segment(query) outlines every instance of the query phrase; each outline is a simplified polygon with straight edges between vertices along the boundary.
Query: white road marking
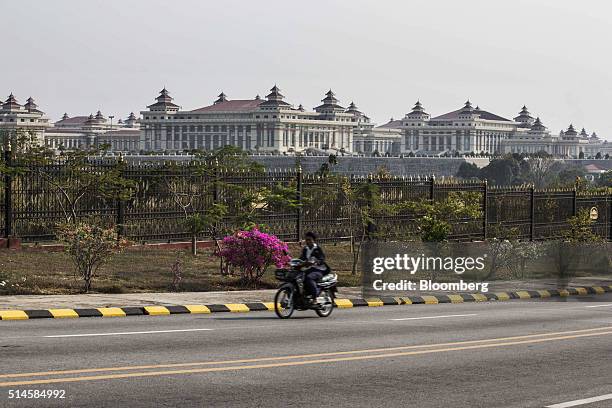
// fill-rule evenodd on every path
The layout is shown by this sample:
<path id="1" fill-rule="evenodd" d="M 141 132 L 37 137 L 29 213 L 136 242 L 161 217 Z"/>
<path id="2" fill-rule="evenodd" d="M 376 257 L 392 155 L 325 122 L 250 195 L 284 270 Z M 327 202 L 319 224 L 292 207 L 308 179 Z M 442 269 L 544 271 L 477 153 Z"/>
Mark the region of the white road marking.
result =
<path id="1" fill-rule="evenodd" d="M 605 395 L 578 400 L 561 403 L 547 406 L 544 408 L 566 408 L 584 405 L 596 402 L 608 400 L 612 399 L 612 394 L 607 394 Z"/>
<path id="2" fill-rule="evenodd" d="M 208 331 L 215 330 L 208 328 L 201 328 L 197 329 L 185 329 L 169 330 L 147 331 L 125 332 L 96 333 L 71 334 L 51 335 L 40 336 L 42 337 L 47 338 L 56 338 L 77 337 L 100 336 L 114 336 L 127 335 L 150 334 L 166 333 L 185 332 Z"/>
<path id="3" fill-rule="evenodd" d="M 434 319 L 444 318 L 461 317 L 475 316 L 478 314 L 458 314 L 454 315 L 449 315 L 427 316 L 420 317 L 400 318 L 390 319 L 388 320 L 397 321 L 413 320 Z"/>
<path id="4" fill-rule="evenodd" d="M 600 305 L 596 305 L 586 306 L 584 307 L 591 308 L 608 307 L 612 306 L 612 304 L 604 304 Z"/>

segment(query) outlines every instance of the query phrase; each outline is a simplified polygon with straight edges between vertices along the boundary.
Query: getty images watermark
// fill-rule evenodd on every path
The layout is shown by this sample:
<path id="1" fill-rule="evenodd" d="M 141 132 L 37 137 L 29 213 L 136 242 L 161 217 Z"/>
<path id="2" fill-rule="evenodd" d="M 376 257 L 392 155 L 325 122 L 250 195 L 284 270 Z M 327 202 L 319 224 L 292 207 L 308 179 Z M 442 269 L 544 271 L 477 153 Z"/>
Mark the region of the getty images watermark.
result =
<path id="1" fill-rule="evenodd" d="M 417 280 L 401 279 L 394 281 L 385 281 L 382 276 L 386 272 L 400 272 L 413 276 L 420 272 L 427 273 L 454 273 L 458 275 L 473 271 L 478 272 L 484 271 L 487 254 L 478 257 L 464 256 L 428 256 L 423 253 L 417 256 L 412 256 L 406 253 L 397 253 L 389 258 L 381 256 L 372 258 L 372 273 L 378 275 L 381 279 L 373 279 L 372 288 L 377 291 L 469 291 L 488 292 L 488 282 L 467 282 L 462 279 L 456 282 L 436 282 L 431 279 L 421 279 Z"/>
<path id="2" fill-rule="evenodd" d="M 405 242 L 368 242 L 364 247 L 362 262 L 363 280 L 363 291 L 365 296 L 400 295 L 409 292 L 421 293 L 442 292 L 456 293 L 465 292 L 476 292 L 485 293 L 489 291 L 489 283 L 484 280 L 488 273 L 487 262 L 489 255 L 485 247 L 450 243 L 438 244 Z"/>

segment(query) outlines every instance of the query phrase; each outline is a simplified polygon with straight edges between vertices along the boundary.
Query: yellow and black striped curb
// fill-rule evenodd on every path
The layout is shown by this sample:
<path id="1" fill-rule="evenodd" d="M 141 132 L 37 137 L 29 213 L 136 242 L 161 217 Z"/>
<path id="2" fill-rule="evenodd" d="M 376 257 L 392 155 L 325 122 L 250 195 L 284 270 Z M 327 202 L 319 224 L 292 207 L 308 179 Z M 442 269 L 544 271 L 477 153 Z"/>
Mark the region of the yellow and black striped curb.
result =
<path id="1" fill-rule="evenodd" d="M 83 308 L 67 308 L 32 310 L 0 310 L 0 320 L 22 320 L 42 318 L 114 317 L 141 315 L 200 314 L 206 314 L 222 312 L 236 312 L 267 311 L 274 310 L 274 302 L 254 302 L 252 303 L 234 303 L 226 304 L 154 306 L 123 307 Z M 578 295 L 601 294 L 612 291 L 612 285 L 608 286 L 599 286 L 579 287 L 556 290 L 527 290 L 523 291 L 465 294 L 430 295 L 399 297 L 386 297 L 363 299 L 347 299 L 343 298 L 335 299 L 336 308 L 348 308 L 365 306 L 373 307 L 389 305 L 432 304 L 495 301 L 503 301 L 515 299 L 527 299 L 574 296 Z"/>

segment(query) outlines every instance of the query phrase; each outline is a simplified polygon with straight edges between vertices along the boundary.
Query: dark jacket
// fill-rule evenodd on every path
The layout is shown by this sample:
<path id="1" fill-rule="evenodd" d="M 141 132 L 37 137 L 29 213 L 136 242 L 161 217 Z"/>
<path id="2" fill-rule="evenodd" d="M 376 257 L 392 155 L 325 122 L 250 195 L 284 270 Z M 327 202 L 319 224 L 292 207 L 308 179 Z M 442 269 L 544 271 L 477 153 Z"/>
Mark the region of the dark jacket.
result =
<path id="1" fill-rule="evenodd" d="M 322 265 L 326 267 L 326 269 L 320 271 L 324 274 L 326 274 L 331 270 L 325 261 L 326 258 L 324 252 L 318 244 L 317 247 L 313 249 L 312 254 L 311 252 L 311 257 L 315 258 L 315 265 Z M 308 261 L 307 256 L 307 248 L 305 245 L 301 254 L 300 259 L 304 261 Z"/>

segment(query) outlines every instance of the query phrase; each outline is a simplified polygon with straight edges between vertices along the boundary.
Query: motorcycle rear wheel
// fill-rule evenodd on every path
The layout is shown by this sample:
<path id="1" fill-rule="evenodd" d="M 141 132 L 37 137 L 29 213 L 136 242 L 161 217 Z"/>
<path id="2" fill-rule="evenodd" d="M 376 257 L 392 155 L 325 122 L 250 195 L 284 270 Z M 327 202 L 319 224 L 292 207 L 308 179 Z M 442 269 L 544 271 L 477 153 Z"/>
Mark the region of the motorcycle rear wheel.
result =
<path id="1" fill-rule="evenodd" d="M 295 299 L 294 299 L 296 292 L 294 287 L 291 283 L 286 283 L 281 286 L 277 292 L 274 299 L 274 309 L 277 316 L 282 319 L 289 319 L 295 310 Z"/>
<path id="2" fill-rule="evenodd" d="M 326 289 L 319 295 L 325 297 L 325 303 L 322 304 L 320 308 L 314 310 L 319 317 L 328 317 L 332 313 L 334 306 L 334 297 L 330 290 Z"/>

